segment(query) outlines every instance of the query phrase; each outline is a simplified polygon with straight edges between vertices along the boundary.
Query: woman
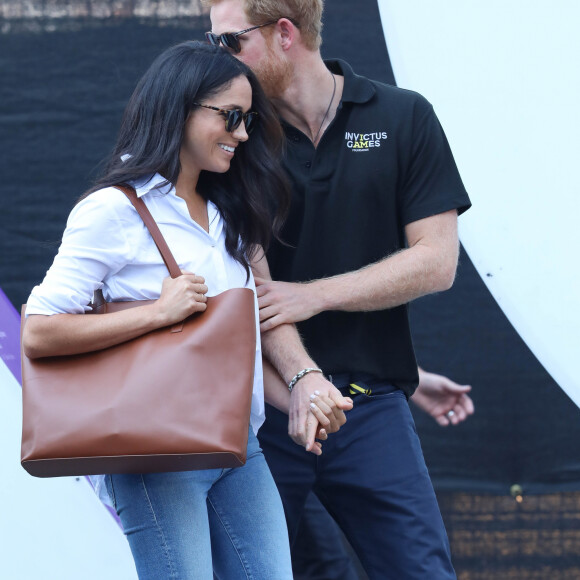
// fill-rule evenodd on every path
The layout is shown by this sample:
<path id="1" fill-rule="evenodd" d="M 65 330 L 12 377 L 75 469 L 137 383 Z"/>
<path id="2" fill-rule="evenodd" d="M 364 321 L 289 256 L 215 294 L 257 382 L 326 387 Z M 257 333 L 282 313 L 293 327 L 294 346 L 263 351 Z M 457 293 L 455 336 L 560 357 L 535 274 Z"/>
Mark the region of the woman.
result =
<path id="1" fill-rule="evenodd" d="M 71 212 L 59 253 L 41 285 L 34 288 L 27 304 L 27 321 L 23 337 L 25 352 L 31 357 L 72 354 L 105 348 L 179 321 L 206 308 L 206 295 L 245 285 L 255 289 L 249 261 L 267 244 L 272 225 L 279 225 L 279 214 L 273 220 L 270 208 L 287 206 L 286 189 L 283 173 L 276 160 L 282 141 L 281 128 L 251 70 L 222 49 L 188 41 L 164 52 L 141 79 L 126 109 L 118 141 L 102 178 Z M 96 484 L 116 508 L 130 544 L 140 579 L 180 578 L 211 579 L 213 571 L 220 578 L 292 578 L 286 526 L 280 499 L 254 434 L 263 420 L 263 398 L 260 362 L 261 354 L 258 348 L 247 463 L 241 468 L 185 472 L 96 476 Z M 150 209 L 184 274 L 176 279 L 170 278 L 150 235 L 124 194 L 112 186 L 123 183 L 131 184 Z M 107 301 L 156 299 L 153 304 L 95 317 L 73 316 L 86 311 L 94 290 L 102 286 Z"/>

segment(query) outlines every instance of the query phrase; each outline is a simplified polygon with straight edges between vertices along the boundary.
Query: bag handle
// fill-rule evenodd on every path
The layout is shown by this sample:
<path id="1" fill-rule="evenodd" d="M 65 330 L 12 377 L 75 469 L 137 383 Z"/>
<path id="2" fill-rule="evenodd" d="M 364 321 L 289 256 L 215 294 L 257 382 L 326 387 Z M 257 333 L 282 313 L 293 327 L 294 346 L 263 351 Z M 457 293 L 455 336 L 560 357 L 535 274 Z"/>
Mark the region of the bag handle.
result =
<path id="1" fill-rule="evenodd" d="M 172 278 L 176 278 L 181 275 L 181 271 L 168 246 L 159 228 L 146 205 L 142 199 L 138 197 L 134 188 L 126 185 L 117 185 L 115 187 L 124 193 L 128 198 L 137 211 L 152 236 L 155 243 Z"/>

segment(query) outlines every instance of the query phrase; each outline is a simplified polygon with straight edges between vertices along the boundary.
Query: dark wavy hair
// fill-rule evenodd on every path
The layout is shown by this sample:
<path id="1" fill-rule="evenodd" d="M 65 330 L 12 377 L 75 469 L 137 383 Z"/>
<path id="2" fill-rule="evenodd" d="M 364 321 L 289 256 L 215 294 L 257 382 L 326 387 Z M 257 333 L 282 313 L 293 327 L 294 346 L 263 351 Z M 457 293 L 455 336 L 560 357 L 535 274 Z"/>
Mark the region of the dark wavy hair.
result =
<path id="1" fill-rule="evenodd" d="M 217 206 L 225 221 L 225 243 L 227 252 L 244 267 L 249 278 L 249 262 L 260 245 L 267 249 L 272 233 L 278 237 L 288 207 L 290 195 L 286 175 L 280 163 L 284 138 L 279 121 L 256 78 L 249 68 L 222 48 L 195 41 L 187 41 L 166 50 L 154 62 L 139 82 L 125 110 L 117 142 L 110 156 L 106 159 L 103 174 L 82 198 L 101 188 L 123 184 L 158 173 L 174 186 L 181 170 L 179 156 L 188 116 L 194 107 L 193 103 L 204 101 L 229 86 L 236 77 L 245 76 L 252 87 L 252 110 L 258 112 L 258 120 L 249 139 L 239 144 L 229 170 L 224 173 L 201 171 L 196 190 Z"/>

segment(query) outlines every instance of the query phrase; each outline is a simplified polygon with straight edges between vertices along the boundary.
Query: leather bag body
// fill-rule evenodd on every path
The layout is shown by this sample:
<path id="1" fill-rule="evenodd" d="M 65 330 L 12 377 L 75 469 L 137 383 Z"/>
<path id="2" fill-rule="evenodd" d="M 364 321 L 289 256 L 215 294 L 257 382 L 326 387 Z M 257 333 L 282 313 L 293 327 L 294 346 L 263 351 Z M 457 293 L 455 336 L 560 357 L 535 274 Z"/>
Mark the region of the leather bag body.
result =
<path id="1" fill-rule="evenodd" d="M 254 294 L 250 288 L 234 288 L 208 299 L 206 310 L 189 317 L 180 324 L 159 329 L 113 347 L 84 354 L 28 359 L 22 352 L 23 390 L 23 425 L 21 463 L 31 475 L 42 477 L 115 473 L 143 473 L 241 466 L 245 463 L 256 354 L 256 330 Z M 78 316 L 91 316 L 142 305 L 148 301 L 102 303 L 91 312 Z M 177 266 L 174 262 L 170 269 L 174 275 Z M 157 229 L 154 238 L 161 235 Z"/>

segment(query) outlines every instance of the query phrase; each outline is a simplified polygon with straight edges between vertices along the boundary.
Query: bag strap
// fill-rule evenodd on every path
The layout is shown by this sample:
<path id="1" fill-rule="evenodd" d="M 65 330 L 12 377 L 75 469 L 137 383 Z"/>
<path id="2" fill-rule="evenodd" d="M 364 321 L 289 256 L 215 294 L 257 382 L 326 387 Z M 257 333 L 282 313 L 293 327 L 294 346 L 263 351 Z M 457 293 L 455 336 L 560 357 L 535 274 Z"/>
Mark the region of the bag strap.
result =
<path id="1" fill-rule="evenodd" d="M 176 278 L 181 275 L 181 271 L 168 246 L 159 228 L 146 205 L 142 199 L 138 197 L 134 188 L 126 185 L 117 185 L 115 187 L 124 193 L 132 203 L 148 229 L 155 243 L 172 278 Z"/>
<path id="2" fill-rule="evenodd" d="M 146 205 L 142 199 L 138 197 L 134 188 L 127 185 L 119 185 L 114 186 L 125 194 L 137 211 L 151 235 L 155 243 L 172 278 L 176 278 L 181 275 L 181 271 L 162 234 L 159 228 Z M 106 303 L 101 289 L 94 291 L 92 303 L 94 310 Z"/>

